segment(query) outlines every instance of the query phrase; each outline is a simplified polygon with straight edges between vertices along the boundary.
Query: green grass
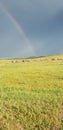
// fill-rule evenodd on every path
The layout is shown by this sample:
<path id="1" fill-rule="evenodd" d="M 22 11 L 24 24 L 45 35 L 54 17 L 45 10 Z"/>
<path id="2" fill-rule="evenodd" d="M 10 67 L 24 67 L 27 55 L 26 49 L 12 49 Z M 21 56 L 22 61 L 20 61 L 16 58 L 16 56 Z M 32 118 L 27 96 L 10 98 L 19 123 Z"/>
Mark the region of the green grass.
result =
<path id="1" fill-rule="evenodd" d="M 58 59 L 60 60 L 53 60 L 53 57 L 55 57 L 56 59 L 57 55 L 52 57 L 38 58 L 37 61 L 33 61 L 36 59 L 28 60 L 30 61 L 25 60 L 25 62 L 20 61 L 16 63 L 14 59 L 13 64 L 11 60 L 0 60 L 0 130 L 22 130 L 20 129 L 27 130 L 63 130 L 63 60 L 61 60 L 62 56 Z"/>

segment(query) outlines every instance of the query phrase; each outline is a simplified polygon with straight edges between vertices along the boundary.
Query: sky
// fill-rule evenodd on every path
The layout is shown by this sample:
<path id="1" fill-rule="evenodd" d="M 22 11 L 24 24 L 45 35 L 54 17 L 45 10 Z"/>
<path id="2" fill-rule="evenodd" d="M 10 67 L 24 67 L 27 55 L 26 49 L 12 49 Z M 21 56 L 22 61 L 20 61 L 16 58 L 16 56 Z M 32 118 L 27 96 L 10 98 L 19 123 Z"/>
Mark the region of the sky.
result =
<path id="1" fill-rule="evenodd" d="M 25 0 L 0 0 L 0 58 L 9 57 L 21 57 L 38 56 L 50 55 L 54 54 L 63 53 L 63 0 Z"/>

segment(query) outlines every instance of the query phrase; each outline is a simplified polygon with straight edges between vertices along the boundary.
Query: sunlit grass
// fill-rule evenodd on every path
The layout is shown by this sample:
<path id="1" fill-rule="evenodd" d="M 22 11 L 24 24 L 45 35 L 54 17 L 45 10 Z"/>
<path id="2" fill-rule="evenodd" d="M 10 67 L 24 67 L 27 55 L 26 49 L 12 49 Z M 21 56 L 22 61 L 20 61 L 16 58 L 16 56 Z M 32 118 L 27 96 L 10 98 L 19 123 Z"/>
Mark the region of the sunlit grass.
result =
<path id="1" fill-rule="evenodd" d="M 17 62 L 10 60 L 0 60 L 0 130 L 19 130 L 22 128 L 25 130 L 63 130 L 63 60 L 51 60 L 50 57 L 47 61 L 47 58 L 42 58 L 44 59 L 39 59 L 36 61 L 32 60 L 23 62 L 21 61 Z"/>

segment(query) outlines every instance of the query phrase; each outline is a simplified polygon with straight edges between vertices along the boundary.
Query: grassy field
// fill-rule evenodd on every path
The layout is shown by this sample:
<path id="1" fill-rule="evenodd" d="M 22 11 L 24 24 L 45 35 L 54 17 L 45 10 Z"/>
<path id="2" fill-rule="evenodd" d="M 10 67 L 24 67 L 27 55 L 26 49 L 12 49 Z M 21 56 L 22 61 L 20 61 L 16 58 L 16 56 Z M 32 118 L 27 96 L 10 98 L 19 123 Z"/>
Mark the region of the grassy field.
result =
<path id="1" fill-rule="evenodd" d="M 52 56 L 41 58 L 36 59 L 16 60 L 0 60 L 0 130 L 63 130 L 63 55 L 57 55 L 52 57 Z"/>

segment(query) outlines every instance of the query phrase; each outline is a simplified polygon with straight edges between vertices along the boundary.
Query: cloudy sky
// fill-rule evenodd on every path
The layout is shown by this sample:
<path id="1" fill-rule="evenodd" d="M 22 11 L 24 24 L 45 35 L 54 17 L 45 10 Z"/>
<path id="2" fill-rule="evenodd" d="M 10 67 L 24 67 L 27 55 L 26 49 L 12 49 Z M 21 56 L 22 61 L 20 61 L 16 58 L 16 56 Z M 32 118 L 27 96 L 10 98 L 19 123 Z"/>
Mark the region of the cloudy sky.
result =
<path id="1" fill-rule="evenodd" d="M 26 0 L 0 0 L 0 57 L 25 57 L 34 55 L 38 56 L 43 55 L 48 55 L 60 53 L 63 53 L 63 0 Z"/>

